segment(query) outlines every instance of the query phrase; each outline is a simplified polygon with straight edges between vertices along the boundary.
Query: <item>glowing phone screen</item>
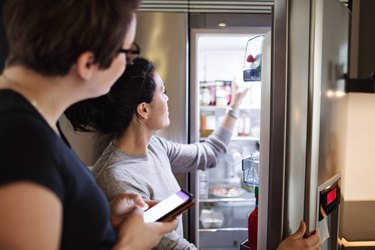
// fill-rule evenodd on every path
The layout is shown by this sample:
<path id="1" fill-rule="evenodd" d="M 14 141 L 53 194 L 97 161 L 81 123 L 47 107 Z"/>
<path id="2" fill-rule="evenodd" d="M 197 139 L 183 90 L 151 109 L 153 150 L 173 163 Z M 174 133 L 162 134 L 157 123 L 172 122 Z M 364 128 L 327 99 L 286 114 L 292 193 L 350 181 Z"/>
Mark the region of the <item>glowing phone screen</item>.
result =
<path id="1" fill-rule="evenodd" d="M 190 197 L 182 191 L 180 191 L 170 196 L 164 200 L 155 205 L 146 211 L 144 213 L 144 221 L 147 223 L 154 222 L 156 221 L 166 214 L 172 211 L 179 206 L 189 199 Z"/>

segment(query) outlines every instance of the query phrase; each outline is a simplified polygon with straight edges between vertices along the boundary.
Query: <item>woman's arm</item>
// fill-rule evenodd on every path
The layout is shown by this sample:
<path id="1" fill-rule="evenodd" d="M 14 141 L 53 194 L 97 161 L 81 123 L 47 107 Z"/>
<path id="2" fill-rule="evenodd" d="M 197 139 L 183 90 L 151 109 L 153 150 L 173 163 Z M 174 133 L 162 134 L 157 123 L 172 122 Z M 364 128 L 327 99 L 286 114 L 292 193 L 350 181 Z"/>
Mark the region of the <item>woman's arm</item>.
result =
<path id="1" fill-rule="evenodd" d="M 221 126 L 232 132 L 233 132 L 235 125 L 239 115 L 239 107 L 247 93 L 249 89 L 247 88 L 239 88 L 235 82 L 234 83 L 234 93 L 233 98 L 230 104 L 229 108 L 226 113 L 221 124 Z"/>
<path id="2" fill-rule="evenodd" d="M 19 182 L 1 186 L 0 191 L 0 249 L 59 249 L 62 224 L 62 205 L 58 197 L 52 192 L 46 188 L 40 185 L 28 182 Z"/>
<path id="3" fill-rule="evenodd" d="M 171 142 L 159 137 L 154 137 L 154 139 L 160 143 L 167 153 L 173 172 L 177 173 L 182 172 L 190 172 L 199 169 L 204 169 L 212 167 L 216 165 L 219 158 L 225 154 L 239 114 L 239 107 L 249 88 L 238 88 L 234 82 L 234 95 L 228 111 L 223 118 L 221 124 L 215 130 L 212 135 L 209 136 L 205 142 L 190 144 L 180 144 Z"/>

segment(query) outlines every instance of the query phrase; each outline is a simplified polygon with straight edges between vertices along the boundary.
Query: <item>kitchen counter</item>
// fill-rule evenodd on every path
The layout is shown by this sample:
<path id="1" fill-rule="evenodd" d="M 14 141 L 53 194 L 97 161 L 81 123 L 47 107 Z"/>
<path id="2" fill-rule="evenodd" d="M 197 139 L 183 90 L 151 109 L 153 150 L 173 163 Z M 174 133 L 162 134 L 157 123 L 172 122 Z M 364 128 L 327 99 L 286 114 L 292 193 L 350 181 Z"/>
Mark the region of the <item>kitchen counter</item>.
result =
<path id="1" fill-rule="evenodd" d="M 341 227 L 341 236 L 345 238 L 348 242 L 355 241 L 375 241 L 375 201 L 346 201 L 341 204 Z"/>

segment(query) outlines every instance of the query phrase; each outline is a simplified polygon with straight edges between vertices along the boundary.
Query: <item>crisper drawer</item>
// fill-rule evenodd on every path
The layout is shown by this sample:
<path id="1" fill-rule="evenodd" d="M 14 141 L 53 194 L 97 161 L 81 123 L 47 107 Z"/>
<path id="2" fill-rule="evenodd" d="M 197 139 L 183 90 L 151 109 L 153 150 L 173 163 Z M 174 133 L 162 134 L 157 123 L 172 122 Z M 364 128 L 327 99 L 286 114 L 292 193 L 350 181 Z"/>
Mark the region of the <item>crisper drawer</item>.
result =
<path id="1" fill-rule="evenodd" d="M 254 209 L 255 205 L 255 199 L 242 199 L 238 198 L 236 199 L 213 199 L 200 201 L 199 212 L 199 231 L 205 231 L 232 230 L 236 229 L 239 230 L 247 230 L 247 226 L 248 216 L 250 212 Z"/>
<path id="2" fill-rule="evenodd" d="M 242 242 L 247 239 L 247 230 L 238 230 L 232 231 L 228 230 L 228 231 L 206 232 L 201 232 L 200 235 L 200 242 L 199 249 L 202 250 L 237 250 L 239 249 Z"/>

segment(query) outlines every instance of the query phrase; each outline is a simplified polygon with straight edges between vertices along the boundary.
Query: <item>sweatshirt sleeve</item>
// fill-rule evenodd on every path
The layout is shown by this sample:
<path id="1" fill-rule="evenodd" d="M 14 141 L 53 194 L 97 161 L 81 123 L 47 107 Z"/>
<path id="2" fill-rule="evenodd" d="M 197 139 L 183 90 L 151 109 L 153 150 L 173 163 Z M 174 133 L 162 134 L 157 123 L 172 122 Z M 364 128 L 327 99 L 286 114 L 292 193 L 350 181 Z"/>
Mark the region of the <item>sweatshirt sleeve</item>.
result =
<path id="1" fill-rule="evenodd" d="M 199 169 L 202 170 L 209 168 L 215 167 L 222 156 L 224 156 L 227 151 L 230 140 L 232 133 L 228 130 L 222 127 L 220 127 L 215 130 L 213 134 L 208 137 L 206 141 L 192 144 L 186 144 L 174 143 L 159 137 L 154 138 L 159 141 L 165 149 L 171 164 L 172 170 L 175 173 L 184 173 L 194 171 Z"/>
<path id="2" fill-rule="evenodd" d="M 193 244 L 189 242 L 174 231 L 173 232 L 166 234 L 160 241 L 158 245 L 155 249 L 160 250 L 166 250 L 164 249 L 173 250 L 195 250 L 197 249 L 194 244 Z"/>

